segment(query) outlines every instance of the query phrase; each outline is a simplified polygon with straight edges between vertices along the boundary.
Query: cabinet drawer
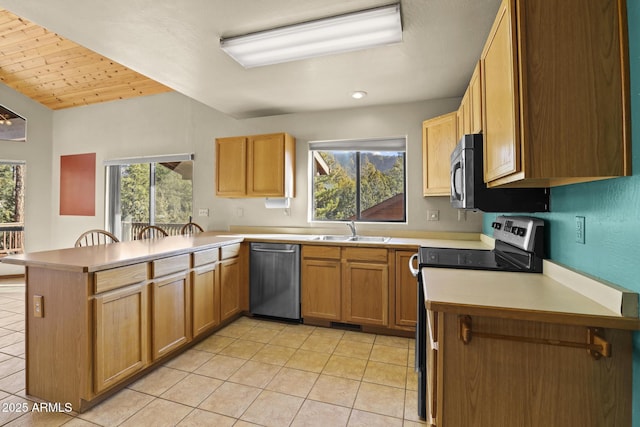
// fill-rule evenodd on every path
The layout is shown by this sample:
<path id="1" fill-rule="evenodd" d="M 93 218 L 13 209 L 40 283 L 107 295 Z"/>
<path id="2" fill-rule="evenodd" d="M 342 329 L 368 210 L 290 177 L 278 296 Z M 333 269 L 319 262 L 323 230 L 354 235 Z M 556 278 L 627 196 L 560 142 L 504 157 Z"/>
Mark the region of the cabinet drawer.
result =
<path id="1" fill-rule="evenodd" d="M 164 258 L 152 261 L 152 278 L 155 278 L 173 273 L 189 269 L 190 255 L 188 254 L 181 255 L 172 257 Z"/>
<path id="2" fill-rule="evenodd" d="M 302 258 L 329 259 L 340 259 L 341 255 L 341 251 L 340 247 L 328 246 L 302 246 Z"/>
<path id="3" fill-rule="evenodd" d="M 197 267 L 218 261 L 219 257 L 219 252 L 217 248 L 212 249 L 194 252 L 192 255 L 193 259 L 193 267 Z"/>
<path id="4" fill-rule="evenodd" d="M 382 262 L 386 263 L 388 261 L 387 257 L 388 253 L 387 249 L 375 248 L 356 248 L 348 247 L 344 248 L 343 259 L 351 261 L 363 261 Z"/>
<path id="5" fill-rule="evenodd" d="M 124 286 L 141 282 L 147 279 L 147 275 L 148 263 L 142 263 L 133 265 L 122 267 L 96 272 L 94 276 L 94 291 L 96 294 L 115 289 Z"/>
<path id="6" fill-rule="evenodd" d="M 236 257 L 239 255 L 240 249 L 240 243 L 236 243 L 236 244 L 227 245 L 220 248 L 220 259 L 223 260 L 231 258 Z"/>

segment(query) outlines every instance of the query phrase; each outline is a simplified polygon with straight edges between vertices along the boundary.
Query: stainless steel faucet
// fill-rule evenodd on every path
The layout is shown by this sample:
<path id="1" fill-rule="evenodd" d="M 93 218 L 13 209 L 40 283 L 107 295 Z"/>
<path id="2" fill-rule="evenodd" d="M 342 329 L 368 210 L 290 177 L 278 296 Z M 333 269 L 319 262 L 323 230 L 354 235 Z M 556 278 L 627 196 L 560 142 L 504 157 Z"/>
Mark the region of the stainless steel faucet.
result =
<path id="1" fill-rule="evenodd" d="M 347 225 L 350 229 L 353 237 L 355 238 L 357 235 L 355 223 L 353 220 L 348 223 L 347 224 Z"/>

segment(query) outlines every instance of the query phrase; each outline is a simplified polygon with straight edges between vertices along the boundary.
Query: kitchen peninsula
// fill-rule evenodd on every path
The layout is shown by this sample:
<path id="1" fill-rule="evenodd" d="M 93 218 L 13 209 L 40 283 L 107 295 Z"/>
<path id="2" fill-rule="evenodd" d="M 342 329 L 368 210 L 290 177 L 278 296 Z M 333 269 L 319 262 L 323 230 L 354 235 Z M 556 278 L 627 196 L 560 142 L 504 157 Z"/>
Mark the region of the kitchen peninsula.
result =
<path id="1" fill-rule="evenodd" d="M 83 411 L 151 368 L 167 356 L 185 349 L 187 344 L 208 335 L 217 325 L 228 323 L 242 312 L 240 283 L 242 271 L 239 253 L 241 238 L 204 233 L 191 236 L 176 236 L 78 248 L 61 249 L 14 256 L 2 261 L 26 266 L 26 394 L 53 402 L 70 403 L 75 411 Z M 207 305 L 218 304 L 215 309 Z"/>

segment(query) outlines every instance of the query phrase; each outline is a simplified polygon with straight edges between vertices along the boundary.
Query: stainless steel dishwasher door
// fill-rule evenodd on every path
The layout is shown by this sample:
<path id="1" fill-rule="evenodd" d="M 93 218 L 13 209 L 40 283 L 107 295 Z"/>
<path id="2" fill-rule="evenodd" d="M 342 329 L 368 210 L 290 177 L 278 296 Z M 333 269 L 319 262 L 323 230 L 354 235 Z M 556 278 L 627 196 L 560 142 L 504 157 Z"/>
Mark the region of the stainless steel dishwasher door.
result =
<path id="1" fill-rule="evenodd" d="M 255 315 L 269 316 L 286 319 L 300 320 L 300 246 L 292 244 L 266 243 L 250 243 L 250 312 Z"/>

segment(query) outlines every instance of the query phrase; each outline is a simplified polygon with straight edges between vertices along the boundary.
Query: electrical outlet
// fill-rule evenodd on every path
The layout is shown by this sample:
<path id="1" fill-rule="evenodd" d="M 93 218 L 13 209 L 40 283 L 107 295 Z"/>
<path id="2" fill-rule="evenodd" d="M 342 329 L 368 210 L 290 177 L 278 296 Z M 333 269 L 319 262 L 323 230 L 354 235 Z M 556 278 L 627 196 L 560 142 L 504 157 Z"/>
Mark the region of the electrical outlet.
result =
<path id="1" fill-rule="evenodd" d="M 427 217 L 428 221 L 439 221 L 439 210 L 428 210 L 427 213 Z"/>
<path id="2" fill-rule="evenodd" d="M 244 213 L 244 212 L 243 208 L 237 208 L 236 211 L 236 216 L 239 217 L 243 217 Z"/>
<path id="3" fill-rule="evenodd" d="M 205 217 L 209 216 L 209 209 L 207 208 L 200 208 L 198 212 L 198 215 L 201 217 Z"/>
<path id="4" fill-rule="evenodd" d="M 576 243 L 583 244 L 585 244 L 585 217 L 581 216 L 576 216 L 575 218 L 576 222 L 575 229 L 575 237 Z"/>
<path id="5" fill-rule="evenodd" d="M 44 301 L 43 296 L 39 295 L 34 295 L 33 298 L 33 313 L 34 317 L 40 317 L 40 318 L 44 317 Z"/>
<path id="6" fill-rule="evenodd" d="M 458 221 L 466 221 L 467 219 L 467 214 L 466 210 L 458 209 L 457 215 L 458 217 Z"/>

